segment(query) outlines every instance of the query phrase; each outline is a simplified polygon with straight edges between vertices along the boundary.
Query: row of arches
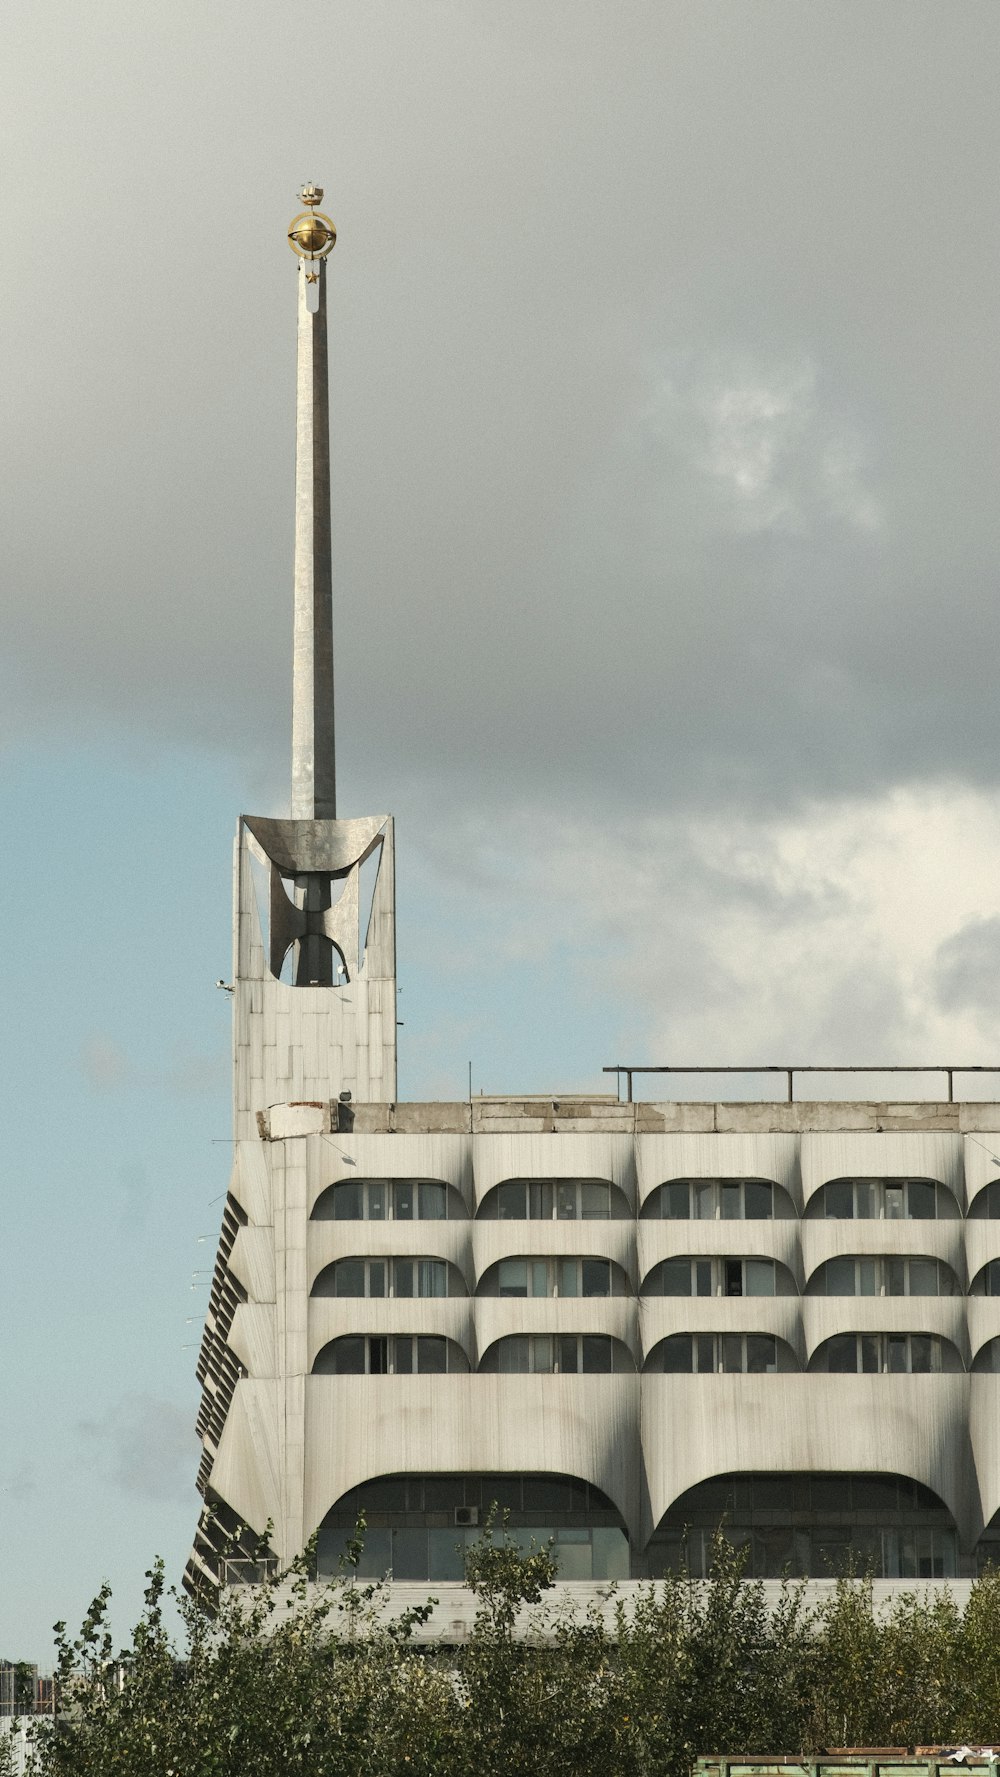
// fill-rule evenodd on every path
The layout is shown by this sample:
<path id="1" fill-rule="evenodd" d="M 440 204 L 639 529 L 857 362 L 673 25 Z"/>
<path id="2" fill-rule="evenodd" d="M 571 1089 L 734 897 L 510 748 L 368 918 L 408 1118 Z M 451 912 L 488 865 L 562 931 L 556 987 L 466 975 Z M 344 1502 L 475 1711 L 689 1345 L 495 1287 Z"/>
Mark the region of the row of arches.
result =
<path id="1" fill-rule="evenodd" d="M 809 1199 L 802 1219 L 867 1220 L 960 1220 L 964 1215 L 954 1192 L 939 1179 L 900 1177 L 846 1177 L 828 1181 Z M 667 1179 L 649 1193 L 638 1212 L 641 1220 L 799 1220 L 793 1198 L 781 1184 L 768 1178 L 721 1178 Z M 311 1213 L 314 1220 L 469 1220 L 466 1202 L 455 1186 L 442 1180 L 415 1178 L 337 1179 L 321 1192 Z M 502 1181 L 487 1191 L 476 1213 L 479 1220 L 634 1220 L 634 1212 L 624 1191 L 609 1179 L 511 1179 Z M 969 1206 L 965 1219 L 1000 1219 L 1000 1182 L 997 1178 L 979 1190 Z"/>
<path id="2" fill-rule="evenodd" d="M 336 1573 L 359 1515 L 367 1523 L 360 1572 L 364 1577 L 436 1581 L 462 1580 L 465 1549 L 480 1535 L 493 1510 L 504 1516 L 506 1533 L 524 1546 L 549 1542 L 562 1581 L 658 1578 L 677 1571 L 704 1578 L 710 1569 L 713 1538 L 720 1532 L 746 1555 L 746 1578 L 822 1577 L 853 1571 L 888 1579 L 946 1579 L 974 1571 L 996 1556 L 1000 1526 L 989 1525 L 974 1550 L 962 1552 L 952 1515 L 935 1492 L 904 1475 L 888 1473 L 752 1473 L 715 1476 L 686 1491 L 665 1513 L 643 1546 L 634 1541 L 613 1501 L 593 1485 L 565 1474 L 400 1474 L 375 1477 L 344 1494 L 324 1517 L 318 1536 L 318 1569 L 322 1578 Z"/>
<path id="3" fill-rule="evenodd" d="M 885 1375 L 965 1373 L 966 1366 L 957 1345 L 941 1335 L 924 1332 L 840 1332 L 821 1342 L 804 1366 L 791 1345 L 775 1334 L 764 1332 L 700 1331 L 669 1334 L 654 1345 L 641 1365 L 645 1374 L 785 1374 L 789 1373 Z M 420 1333 L 351 1333 L 326 1342 L 313 1364 L 314 1375 L 409 1374 L 469 1373 L 474 1368 L 461 1344 L 443 1335 Z M 514 1333 L 493 1341 L 480 1358 L 478 1373 L 539 1374 L 636 1373 L 638 1366 L 625 1341 L 599 1333 Z M 1000 1338 L 994 1338 L 977 1351 L 970 1366 L 972 1374 L 1000 1374 Z"/>
<path id="4" fill-rule="evenodd" d="M 777 1296 L 904 1297 L 1000 1296 L 1000 1260 L 993 1260 L 978 1269 L 966 1292 L 955 1268 L 943 1259 L 919 1253 L 887 1255 L 845 1254 L 826 1259 L 807 1277 L 801 1293 L 790 1269 L 779 1260 L 764 1256 L 687 1254 L 672 1255 L 655 1264 L 640 1282 L 638 1295 L 661 1297 L 773 1297 Z M 398 1255 L 350 1255 L 332 1261 L 319 1272 L 310 1292 L 314 1298 L 463 1298 L 471 1294 L 459 1266 L 437 1255 Z M 625 1268 L 609 1258 L 593 1255 L 511 1256 L 490 1264 L 475 1288 L 476 1296 L 505 1298 L 620 1297 L 634 1294 Z"/>

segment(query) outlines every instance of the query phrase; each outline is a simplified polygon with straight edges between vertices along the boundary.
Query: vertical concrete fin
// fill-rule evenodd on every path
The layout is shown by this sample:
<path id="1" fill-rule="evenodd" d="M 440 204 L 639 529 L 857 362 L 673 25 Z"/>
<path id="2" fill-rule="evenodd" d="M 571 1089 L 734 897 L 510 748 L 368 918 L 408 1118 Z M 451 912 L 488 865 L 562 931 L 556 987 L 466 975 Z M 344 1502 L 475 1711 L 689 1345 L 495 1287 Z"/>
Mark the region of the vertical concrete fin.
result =
<path id="1" fill-rule="evenodd" d="M 298 271 L 298 311 L 292 749 L 291 815 L 293 819 L 332 819 L 336 817 L 330 486 L 329 409 L 325 259 L 300 259 Z"/>

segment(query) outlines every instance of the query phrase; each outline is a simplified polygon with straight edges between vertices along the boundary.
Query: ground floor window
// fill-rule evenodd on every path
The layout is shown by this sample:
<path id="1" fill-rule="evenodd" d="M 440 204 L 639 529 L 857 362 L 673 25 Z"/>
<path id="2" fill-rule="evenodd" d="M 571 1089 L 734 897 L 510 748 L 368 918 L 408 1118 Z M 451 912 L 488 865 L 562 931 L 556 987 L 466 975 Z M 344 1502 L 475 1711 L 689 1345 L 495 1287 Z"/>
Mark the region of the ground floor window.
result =
<path id="1" fill-rule="evenodd" d="M 551 1543 L 561 1580 L 609 1580 L 629 1577 L 629 1543 L 621 1516 L 603 1493 L 585 1482 L 564 1475 L 458 1474 L 388 1475 L 364 1483 L 342 1497 L 327 1515 L 319 1532 L 317 1563 L 320 1578 L 334 1576 L 360 1513 L 366 1520 L 365 1544 L 359 1577 L 417 1581 L 462 1580 L 466 1547 L 481 1535 L 492 1503 L 508 1514 L 507 1532 L 526 1549 L 533 1543 Z"/>
<path id="2" fill-rule="evenodd" d="M 954 1521 L 936 1494 L 904 1475 L 828 1474 L 749 1474 L 718 1477 L 689 1490 L 664 1516 L 646 1552 L 652 1577 L 684 1570 L 699 1578 L 709 1574 L 713 1538 L 719 1527 L 734 1546 L 747 1551 L 746 1578 L 777 1578 L 785 1574 L 822 1578 L 852 1571 L 880 1578 L 952 1578 L 958 1574 L 958 1546 Z"/>

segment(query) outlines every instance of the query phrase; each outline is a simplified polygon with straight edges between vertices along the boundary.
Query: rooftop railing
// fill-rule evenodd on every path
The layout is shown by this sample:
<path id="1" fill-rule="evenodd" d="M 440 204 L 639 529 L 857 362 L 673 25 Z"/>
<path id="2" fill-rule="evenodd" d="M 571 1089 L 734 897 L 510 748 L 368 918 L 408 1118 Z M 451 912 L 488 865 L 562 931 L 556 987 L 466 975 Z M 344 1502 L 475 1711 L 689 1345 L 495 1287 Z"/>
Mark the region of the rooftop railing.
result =
<path id="1" fill-rule="evenodd" d="M 889 1075 L 937 1075 L 947 1086 L 946 1102 L 955 1103 L 955 1078 L 969 1075 L 994 1075 L 1000 1088 L 1000 1066 L 906 1065 L 822 1067 L 813 1065 L 791 1066 L 759 1066 L 755 1067 L 612 1064 L 603 1068 L 603 1073 L 617 1075 L 619 1102 L 634 1103 L 634 1078 L 650 1075 L 679 1077 L 706 1076 L 739 1076 L 747 1081 L 762 1076 L 779 1076 L 784 1083 L 784 1102 L 809 1102 L 795 1095 L 795 1081 L 803 1075 L 822 1075 L 832 1079 L 847 1075 L 864 1075 L 874 1080 Z M 766 1096 L 755 1100 L 740 1094 L 746 1102 L 775 1102 L 775 1098 Z M 621 1099 L 623 1077 L 625 1084 L 625 1099 Z"/>

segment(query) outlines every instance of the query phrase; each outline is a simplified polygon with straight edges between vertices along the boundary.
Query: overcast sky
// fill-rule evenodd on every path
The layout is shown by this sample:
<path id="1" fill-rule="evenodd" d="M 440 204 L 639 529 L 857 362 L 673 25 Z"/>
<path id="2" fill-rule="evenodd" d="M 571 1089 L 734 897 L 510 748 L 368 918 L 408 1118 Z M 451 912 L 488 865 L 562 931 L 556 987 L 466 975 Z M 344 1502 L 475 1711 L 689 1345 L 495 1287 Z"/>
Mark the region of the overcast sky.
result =
<path id="1" fill-rule="evenodd" d="M 289 748 L 295 275 L 284 237 L 303 180 L 321 182 L 340 237 L 330 266 L 339 794 L 343 813 L 395 812 L 400 890 L 401 1092 L 419 1098 L 485 1090 L 601 1089 L 609 1062 L 981 1062 L 1000 1059 L 1000 810 L 997 759 L 999 13 L 994 0 L 288 0 L 281 6 L 6 0 L 0 58 L 3 152 L 3 753 L 6 1154 L 0 1464 L 0 1655 L 49 1660 L 51 1621 L 78 1618 L 105 1573 L 134 1613 L 143 1569 L 158 1550 L 179 1574 L 196 1521 L 193 1360 L 228 1165 L 228 1007 L 212 984 L 229 970 L 230 843 L 237 813 L 285 811 Z"/>

